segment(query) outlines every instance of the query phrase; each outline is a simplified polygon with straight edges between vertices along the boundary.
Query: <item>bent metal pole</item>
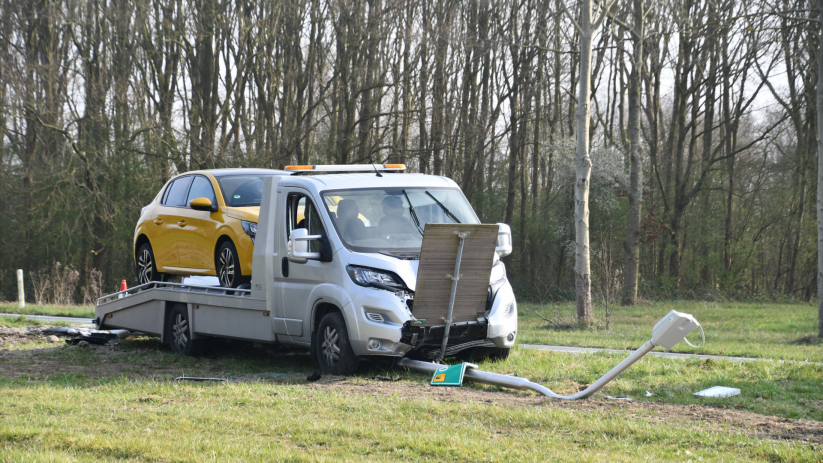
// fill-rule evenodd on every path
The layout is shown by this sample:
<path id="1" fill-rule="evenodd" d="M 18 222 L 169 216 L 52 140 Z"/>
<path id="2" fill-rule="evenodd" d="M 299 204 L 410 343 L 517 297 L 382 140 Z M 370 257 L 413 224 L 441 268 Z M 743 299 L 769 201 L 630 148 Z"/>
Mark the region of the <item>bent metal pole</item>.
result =
<path id="1" fill-rule="evenodd" d="M 445 275 L 452 280 L 452 282 L 447 313 L 444 323 L 444 333 L 441 345 L 441 349 L 439 357 L 439 362 L 444 359 L 452 321 L 453 315 L 454 304 L 458 282 L 460 278 L 460 274 L 459 274 L 465 238 L 469 235 L 469 232 L 454 232 L 459 239 L 454 270 L 453 275 Z"/>
<path id="2" fill-rule="evenodd" d="M 656 346 L 649 341 L 641 347 L 586 389 L 576 394 L 565 396 L 557 394 L 542 385 L 532 382 L 525 378 L 504 375 L 473 369 L 466 369 L 464 378 L 476 382 L 520 390 L 531 390 L 552 398 L 571 400 L 588 398 L 599 390 L 638 360 L 653 349 Z M 436 364 L 428 362 L 402 358 L 396 364 L 420 372 L 433 374 L 441 366 Z"/>
<path id="3" fill-rule="evenodd" d="M 559 395 L 545 387 L 522 378 L 503 375 L 471 369 L 466 370 L 463 378 L 477 382 L 522 390 L 532 390 L 549 397 L 568 400 L 583 399 L 591 396 L 646 354 L 656 347 L 671 349 L 682 340 L 694 348 L 702 347 L 705 343 L 705 333 L 702 327 L 692 315 L 672 310 L 654 325 L 651 339 L 586 389 L 574 395 L 564 396 Z M 429 373 L 436 371 L 439 366 L 433 363 L 401 358 L 397 364 L 413 370 Z M 699 327 L 703 341 L 699 346 L 692 345 L 686 338 L 692 331 Z"/>

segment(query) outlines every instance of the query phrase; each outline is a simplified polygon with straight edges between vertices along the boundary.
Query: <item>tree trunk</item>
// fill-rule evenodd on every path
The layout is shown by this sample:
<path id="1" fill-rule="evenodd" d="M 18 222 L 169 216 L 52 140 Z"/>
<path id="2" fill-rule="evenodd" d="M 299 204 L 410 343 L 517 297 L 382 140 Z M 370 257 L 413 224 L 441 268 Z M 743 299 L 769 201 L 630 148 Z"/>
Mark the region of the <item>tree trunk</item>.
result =
<path id="1" fill-rule="evenodd" d="M 728 156 L 727 163 L 728 179 L 726 205 L 726 214 L 724 228 L 724 265 L 726 272 L 726 278 L 729 279 L 731 275 L 732 259 L 731 251 L 732 233 L 732 221 L 734 193 L 735 156 L 733 151 L 735 131 L 732 126 L 731 105 L 731 86 L 729 79 L 731 72 L 731 68 L 729 63 L 728 34 L 724 33 L 722 44 L 723 78 L 723 114 L 725 129 L 725 155 Z"/>
<path id="2" fill-rule="evenodd" d="M 592 0 L 584 0 L 581 4 L 580 33 L 580 52 L 578 88 L 576 114 L 576 137 L 575 164 L 576 176 L 574 190 L 575 250 L 575 284 L 578 324 L 582 326 L 591 326 L 594 322 L 591 297 L 591 276 L 589 226 L 589 190 L 592 164 L 590 156 L 590 116 L 592 39 L 595 27 L 592 21 Z"/>
<path id="3" fill-rule="evenodd" d="M 818 270 L 817 281 L 818 303 L 818 336 L 823 339 L 823 222 L 823 41 L 821 41 L 821 48 L 820 55 L 818 59 L 818 78 L 816 91 L 817 133 L 818 169 L 817 200 L 818 240 Z M 818 20 L 823 16 L 823 0 L 818 0 Z"/>
<path id="4" fill-rule="evenodd" d="M 643 184 L 642 160 L 640 156 L 640 104 L 641 73 L 643 58 L 643 0 L 633 0 L 634 28 L 632 32 L 633 42 L 633 54 L 632 71 L 630 76 L 628 102 L 629 107 L 628 124 L 630 151 L 630 184 L 626 239 L 624 245 L 624 283 L 622 305 L 634 305 L 637 298 L 638 272 L 639 266 L 639 250 L 641 207 Z"/>

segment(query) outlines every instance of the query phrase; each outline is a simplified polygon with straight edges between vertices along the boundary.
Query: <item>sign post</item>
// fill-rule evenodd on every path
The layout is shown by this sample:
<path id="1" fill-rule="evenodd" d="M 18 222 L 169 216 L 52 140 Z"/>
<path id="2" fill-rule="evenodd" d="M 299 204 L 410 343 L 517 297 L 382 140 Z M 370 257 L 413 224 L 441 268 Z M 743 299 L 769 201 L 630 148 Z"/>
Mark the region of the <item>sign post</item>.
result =
<path id="1" fill-rule="evenodd" d="M 18 304 L 20 308 L 24 308 L 25 306 L 24 284 L 23 281 L 23 269 L 17 269 L 16 274 L 17 278 L 18 294 Z"/>

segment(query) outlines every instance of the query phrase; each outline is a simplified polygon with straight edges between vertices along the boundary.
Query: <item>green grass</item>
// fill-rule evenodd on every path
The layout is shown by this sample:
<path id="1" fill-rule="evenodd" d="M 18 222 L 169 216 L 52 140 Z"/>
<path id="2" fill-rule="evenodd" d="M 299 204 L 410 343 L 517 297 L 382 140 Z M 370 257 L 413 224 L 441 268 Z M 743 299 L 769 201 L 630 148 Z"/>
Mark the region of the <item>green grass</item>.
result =
<path id="1" fill-rule="evenodd" d="M 681 342 L 672 350 L 680 352 L 823 362 L 823 343 L 817 339 L 817 307 L 809 304 L 777 304 L 747 303 L 659 302 L 655 304 L 647 303 L 633 307 L 614 307 L 608 332 L 602 328 L 605 324 L 604 314 L 595 306 L 595 314 L 600 329 L 581 330 L 573 327 L 553 326 L 530 311 L 536 311 L 556 324 L 558 319 L 573 325 L 575 318 L 575 307 L 571 303 L 540 305 L 523 303 L 519 305 L 519 324 L 518 341 L 522 343 L 631 349 L 635 349 L 650 339 L 653 325 L 671 309 L 692 314 L 705 327 L 706 346 L 695 350 Z M 688 337 L 694 344 L 700 344 L 699 330 Z"/>
<path id="2" fill-rule="evenodd" d="M 386 396 L 353 395 L 339 390 L 308 390 L 299 386 L 262 384 L 196 385 L 118 380 L 79 387 L 62 387 L 49 384 L 26 385 L 19 381 L 6 385 L 0 403 L 4 425 L 0 433 L 0 450 L 7 462 L 40 460 L 73 461 L 342 461 L 453 460 L 464 461 L 634 461 L 644 459 L 660 461 L 757 461 L 814 461 L 819 456 L 811 445 L 751 438 L 740 432 L 717 432 L 700 425 L 661 426 L 648 418 L 639 418 L 618 410 L 612 413 L 568 410 L 542 406 L 512 408 L 493 404 L 443 402 L 402 397 L 399 393 Z"/>
<path id="3" fill-rule="evenodd" d="M 90 318 L 94 318 L 94 307 L 83 305 L 78 306 L 70 305 L 46 305 L 26 304 L 25 308 L 20 308 L 17 303 L 0 302 L 0 313 L 12 313 L 26 315 L 45 315 Z"/>
<path id="4" fill-rule="evenodd" d="M 632 366 L 604 388 L 603 393 L 613 396 L 625 396 L 648 402 L 691 405 L 715 405 L 767 415 L 823 421 L 823 365 L 794 362 L 738 362 L 722 360 L 677 360 L 646 356 Z M 501 362 L 488 362 L 482 367 L 490 371 L 526 377 L 561 394 L 572 394 L 584 389 L 624 359 L 626 355 L 610 353 L 584 354 L 557 353 L 522 349 L 515 349 L 508 360 Z M 695 397 L 693 393 L 717 385 L 739 388 L 742 394 L 731 398 L 713 399 Z M 655 394 L 650 398 L 645 398 L 646 390 Z"/>
<path id="5" fill-rule="evenodd" d="M 37 326 L 43 325 L 56 326 L 69 326 L 69 324 L 64 322 L 44 322 L 36 320 L 29 319 L 24 316 L 18 317 L 0 317 L 0 326 L 14 327 Z"/>
<path id="6" fill-rule="evenodd" d="M 637 409 L 611 406 L 574 409 L 546 400 L 510 401 L 535 395 L 520 392 L 497 395 L 494 387 L 472 386 L 457 395 L 484 392 L 479 400 L 436 399 L 425 375 L 368 367 L 343 387 L 306 385 L 305 375 L 315 369 L 304 353 L 270 352 L 240 343 L 217 351 L 218 357 L 194 359 L 174 355 L 151 338 L 121 343 L 122 354 L 104 357 L 101 350 L 72 348 L 37 351 L 41 359 L 63 365 L 88 365 L 84 373 L 55 373 L 0 380 L 0 456 L 7 461 L 208 461 L 362 461 L 430 460 L 487 461 L 816 461 L 821 457 L 815 444 L 770 439 L 743 428 L 641 413 Z M 667 403 L 708 404 L 780 415 L 820 419 L 822 367 L 795 363 L 752 363 L 680 361 L 651 358 L 640 361 L 606 389 L 607 394 L 642 397 L 648 389 L 657 394 L 650 400 Z M 515 349 L 508 360 L 481 364 L 485 370 L 520 374 L 565 393 L 577 390 L 578 384 L 590 382 L 622 358 L 613 354 L 573 355 Z M 692 390 L 718 382 L 743 389 L 741 396 L 704 402 L 691 396 Z M 247 380 L 240 383 L 174 383 L 170 377 L 181 375 L 224 376 Z M 377 375 L 396 376 L 400 381 L 388 383 L 370 379 Z M 104 374 L 94 368 L 109 367 Z"/>

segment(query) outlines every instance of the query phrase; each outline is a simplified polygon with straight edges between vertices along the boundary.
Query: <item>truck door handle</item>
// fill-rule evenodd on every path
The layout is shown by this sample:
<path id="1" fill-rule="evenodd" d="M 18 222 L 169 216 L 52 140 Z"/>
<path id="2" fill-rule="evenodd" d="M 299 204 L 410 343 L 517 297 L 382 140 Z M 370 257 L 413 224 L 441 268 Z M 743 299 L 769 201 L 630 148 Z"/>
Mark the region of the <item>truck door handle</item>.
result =
<path id="1" fill-rule="evenodd" d="M 184 221 L 179 221 L 178 224 L 180 227 L 184 227 L 186 226 L 186 222 Z"/>
<path id="2" fill-rule="evenodd" d="M 282 276 L 284 277 L 288 277 L 289 275 L 289 262 L 287 257 L 283 257 L 281 261 L 281 268 Z"/>
<path id="3" fill-rule="evenodd" d="M 159 219 L 155 219 L 154 222 L 157 225 L 161 225 L 163 222 L 163 220 Z"/>

